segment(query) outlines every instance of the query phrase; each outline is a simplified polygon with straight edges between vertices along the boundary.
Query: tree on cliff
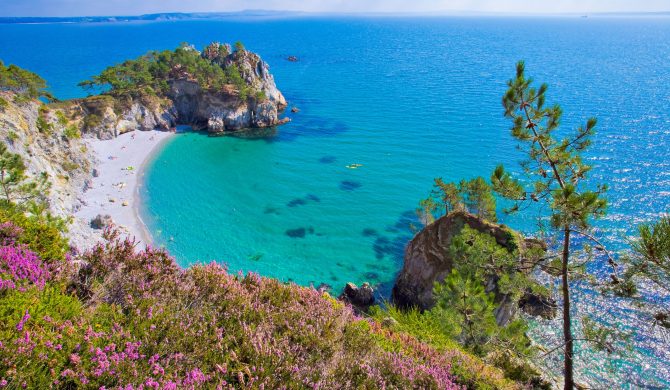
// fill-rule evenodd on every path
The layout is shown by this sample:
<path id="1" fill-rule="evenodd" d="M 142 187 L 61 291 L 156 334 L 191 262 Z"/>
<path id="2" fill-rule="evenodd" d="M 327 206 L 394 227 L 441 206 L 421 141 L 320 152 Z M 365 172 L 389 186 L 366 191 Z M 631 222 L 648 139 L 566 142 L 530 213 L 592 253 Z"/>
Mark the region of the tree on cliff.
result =
<path id="1" fill-rule="evenodd" d="M 446 182 L 441 178 L 434 179 L 434 187 L 429 197 L 420 202 L 420 209 L 416 211 L 427 224 L 433 222 L 435 214 L 441 215 L 460 210 L 466 211 L 493 222 L 497 221 L 496 208 L 496 200 L 492 192 L 491 187 L 482 176 L 469 180 L 462 180 L 458 183 Z"/>
<path id="2" fill-rule="evenodd" d="M 497 167 L 491 178 L 493 189 L 502 196 L 513 201 L 515 205 L 508 210 L 514 212 L 520 210 L 522 203 L 542 203 L 548 215 L 539 217 L 541 221 L 546 219 L 551 222 L 549 228 L 556 233 L 560 244 L 559 254 L 544 260 L 552 260 L 545 268 L 553 269 L 561 278 L 563 317 L 564 389 L 573 389 L 575 384 L 573 363 L 575 339 L 573 335 L 571 301 L 571 282 L 578 278 L 586 261 L 591 257 L 589 246 L 582 245 L 578 248 L 571 240 L 575 234 L 594 242 L 597 249 L 604 250 L 599 241 L 589 232 L 592 220 L 605 215 L 606 201 L 603 196 L 607 186 L 601 185 L 593 186 L 588 183 L 587 175 L 591 167 L 583 162 L 582 154 L 590 146 L 596 123 L 596 118 L 590 118 L 583 127 L 579 127 L 573 136 L 559 141 L 554 132 L 559 128 L 562 111 L 560 106 L 545 107 L 545 95 L 548 87 L 544 83 L 537 89 L 532 86 L 532 79 L 526 78 L 524 62 L 520 61 L 516 68 L 516 77 L 508 82 L 508 89 L 502 100 L 506 117 L 513 121 L 512 134 L 528 157 L 522 167 L 527 180 L 523 185 L 501 166 Z M 592 321 L 582 320 L 591 327 L 584 330 L 584 336 L 581 340 L 594 342 L 597 347 L 608 348 L 606 339 L 610 336 L 609 332 L 593 330 Z M 616 267 L 611 256 L 605 251 L 611 266 Z M 578 258 L 578 253 L 587 258 Z"/>
<path id="3" fill-rule="evenodd" d="M 0 60 L 0 91 L 7 91 L 14 92 L 21 99 L 34 99 L 42 97 L 53 100 L 53 96 L 44 90 L 47 88 L 46 81 L 36 74 L 12 64 L 6 66 Z"/>
<path id="4" fill-rule="evenodd" d="M 4 143 L 0 143 L 0 202 L 7 204 L 14 204 L 35 210 L 43 208 L 45 196 L 48 192 L 49 185 L 46 174 L 42 174 L 35 180 L 29 180 L 26 174 L 26 167 L 20 155 L 16 154 L 10 152 Z"/>

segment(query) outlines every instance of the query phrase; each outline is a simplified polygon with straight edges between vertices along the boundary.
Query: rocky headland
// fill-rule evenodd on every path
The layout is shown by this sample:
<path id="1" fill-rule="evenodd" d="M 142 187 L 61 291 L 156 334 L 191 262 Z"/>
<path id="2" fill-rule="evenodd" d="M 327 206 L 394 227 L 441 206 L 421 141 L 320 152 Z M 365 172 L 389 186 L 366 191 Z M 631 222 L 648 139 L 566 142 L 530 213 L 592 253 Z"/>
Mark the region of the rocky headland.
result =
<path id="1" fill-rule="evenodd" d="M 276 85 L 267 63 L 256 54 L 246 50 L 239 42 L 234 50 L 229 44 L 213 43 L 200 52 L 191 46 L 185 45 L 172 52 L 150 53 L 137 59 L 108 68 L 99 75 L 81 84 L 85 87 L 108 89 L 103 94 L 66 102 L 61 106 L 81 128 L 83 134 L 102 139 L 110 139 L 129 131 L 158 129 L 169 130 L 178 125 L 184 125 L 213 134 L 218 134 L 246 129 L 276 126 L 287 122 L 288 118 L 280 118 L 280 114 L 287 106 L 286 100 Z"/>
<path id="2" fill-rule="evenodd" d="M 403 267 L 398 276 L 392 291 L 392 299 L 395 304 L 402 308 L 416 307 L 422 310 L 431 309 L 435 304 L 433 289 L 435 283 L 444 281 L 455 265 L 450 250 L 451 241 L 467 226 L 481 233 L 494 237 L 497 244 L 510 250 L 518 248 L 520 255 L 518 260 L 522 268 L 530 272 L 533 261 L 532 254 L 542 253 L 546 248 L 544 242 L 530 238 L 524 238 L 518 233 L 504 226 L 489 222 L 479 217 L 464 211 L 455 211 L 439 218 L 419 232 L 409 243 L 405 250 Z M 492 275 L 486 282 L 486 291 L 495 294 L 496 309 L 494 314 L 499 325 L 508 323 L 519 307 L 528 313 L 545 317 L 556 316 L 556 304 L 550 299 L 528 292 L 518 302 L 500 292 L 497 284 L 499 275 Z"/>

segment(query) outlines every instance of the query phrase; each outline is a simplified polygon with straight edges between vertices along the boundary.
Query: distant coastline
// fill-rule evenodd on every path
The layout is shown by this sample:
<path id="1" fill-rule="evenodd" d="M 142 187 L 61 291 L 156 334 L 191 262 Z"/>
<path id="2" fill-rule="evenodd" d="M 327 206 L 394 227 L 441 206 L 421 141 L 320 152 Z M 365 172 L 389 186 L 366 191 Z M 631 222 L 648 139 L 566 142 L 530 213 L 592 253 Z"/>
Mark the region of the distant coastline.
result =
<path id="1" fill-rule="evenodd" d="M 582 18 L 586 16 L 591 17 L 665 17 L 670 16 L 670 10 L 659 12 L 601 12 L 561 13 L 496 13 L 490 12 L 456 11 L 428 13 L 366 12 L 367 13 L 339 12 L 329 13 L 290 11 L 258 10 L 247 10 L 234 12 L 197 12 L 191 13 L 177 12 L 136 15 L 77 16 L 61 17 L 20 16 L 10 17 L 0 17 L 0 24 L 61 24 L 94 23 L 152 22 L 198 20 L 221 20 L 237 18 L 270 18 L 293 17 L 469 17 L 569 17 Z"/>

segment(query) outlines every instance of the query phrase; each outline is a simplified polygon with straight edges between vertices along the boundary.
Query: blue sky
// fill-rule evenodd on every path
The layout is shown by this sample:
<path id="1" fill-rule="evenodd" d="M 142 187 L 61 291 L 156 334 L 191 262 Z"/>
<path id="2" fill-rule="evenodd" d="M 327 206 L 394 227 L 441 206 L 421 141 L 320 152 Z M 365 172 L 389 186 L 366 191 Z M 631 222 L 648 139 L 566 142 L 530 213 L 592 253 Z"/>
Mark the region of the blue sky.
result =
<path id="1" fill-rule="evenodd" d="M 249 9 L 288 10 L 315 12 L 418 12 L 422 13 L 463 11 L 472 12 L 541 13 L 632 12 L 649 12 L 670 11 L 670 0 L 0 0 L 0 16 L 65 16 L 130 15 L 165 12 L 201 12 L 234 11 Z"/>

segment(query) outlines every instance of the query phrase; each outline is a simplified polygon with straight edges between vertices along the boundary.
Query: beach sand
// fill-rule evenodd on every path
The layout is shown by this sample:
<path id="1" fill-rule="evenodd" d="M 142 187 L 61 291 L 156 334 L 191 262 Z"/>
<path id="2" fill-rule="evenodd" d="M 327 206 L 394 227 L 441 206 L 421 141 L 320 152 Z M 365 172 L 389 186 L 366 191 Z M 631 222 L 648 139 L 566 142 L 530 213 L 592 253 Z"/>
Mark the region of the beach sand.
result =
<path id="1" fill-rule="evenodd" d="M 101 230 L 90 229 L 90 221 L 99 214 L 111 216 L 114 223 L 126 236 L 135 238 L 139 246 L 143 247 L 151 243 L 146 229 L 138 214 L 139 204 L 139 185 L 141 184 L 144 166 L 152 156 L 174 133 L 154 130 L 152 131 L 135 131 L 123 134 L 111 140 L 103 140 L 93 139 L 84 141 L 95 154 L 97 160 L 95 166 L 97 177 L 93 177 L 91 187 L 80 195 L 84 205 L 74 214 L 81 224 L 87 228 L 89 236 L 83 239 L 88 246 L 99 240 Z"/>

